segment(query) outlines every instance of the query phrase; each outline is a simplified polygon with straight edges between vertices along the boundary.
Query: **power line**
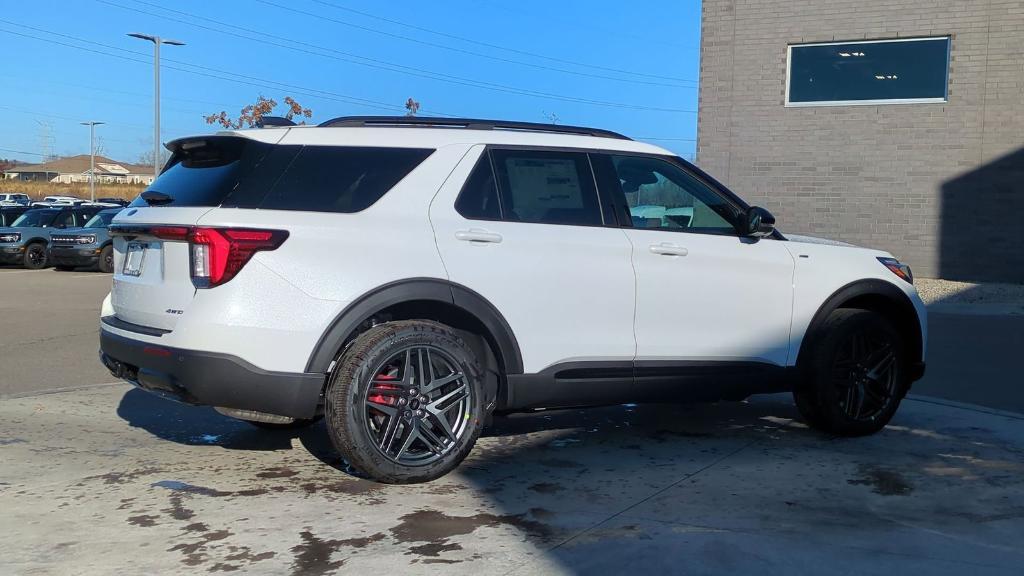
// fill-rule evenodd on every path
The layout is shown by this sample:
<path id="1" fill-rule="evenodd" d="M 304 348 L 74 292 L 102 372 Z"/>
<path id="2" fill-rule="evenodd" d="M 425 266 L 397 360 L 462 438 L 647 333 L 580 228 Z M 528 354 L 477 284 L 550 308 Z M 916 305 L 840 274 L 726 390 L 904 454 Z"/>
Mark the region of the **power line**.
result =
<path id="1" fill-rule="evenodd" d="M 233 72 L 176 61 L 171 61 L 209 71 L 209 73 L 186 69 L 171 65 L 164 65 L 165 68 L 224 81 L 276 90 L 285 89 L 290 90 L 297 94 L 393 111 L 400 110 L 400 106 L 352 97 L 327 91 L 302 87 L 238 74 Z M 48 38 L 44 38 L 0 28 L 1 32 L 97 54 L 113 57 L 150 66 L 151 61 L 76 45 Z M 0 22 L 80 42 L 127 53 L 133 56 L 142 56 L 142 54 L 126 49 L 52 31 L 13 22 L 0 18 Z M 28 110 L 21 110 L 7 106 L 0 106 L 15 111 L 73 121 L 78 119 L 64 116 L 40 113 Z M 651 140 L 666 140 L 693 141 L 693 139 L 655 138 L 637 138 Z M 112 124 L 141 128 L 147 128 L 140 125 L 116 122 Z M 224 76 L 240 76 L 243 80 Z M 433 114 L 448 115 L 434 112 Z M 353 99 L 360 100 L 352 103 Z"/>
<path id="2" fill-rule="evenodd" d="M 5 148 L 0 147 L 0 151 L 8 153 L 20 154 L 27 155 L 43 157 L 44 154 L 13 149 Z"/>
<path id="3" fill-rule="evenodd" d="M 332 92 L 293 85 L 243 75 L 236 73 L 169 59 L 163 60 L 210 71 L 211 73 L 196 71 L 162 63 L 162 69 L 170 69 L 209 78 L 273 90 L 287 89 L 297 94 L 390 111 L 405 110 L 402 106 L 365 99 Z M 88 52 L 108 56 L 152 66 L 152 61 L 133 58 L 120 54 L 116 54 L 48 38 L 43 38 L 15 31 L 0 29 L 0 32 L 37 40 Z M 27 25 L 0 19 L 0 22 L 70 39 L 75 41 L 129 53 L 133 55 L 141 56 L 141 54 L 133 51 Z M 237 76 L 238 78 L 225 77 L 226 75 Z M 449 115 L 436 112 L 431 113 L 439 115 Z"/>
<path id="4" fill-rule="evenodd" d="M 273 42 L 199 24 L 191 20 L 184 20 L 161 14 L 122 5 L 106 0 L 95 0 L 98 2 L 124 9 L 251 41 L 373 68 L 460 85 L 474 87 L 499 92 L 606 107 L 647 111 L 681 113 L 697 113 L 693 110 L 638 105 L 589 99 L 520 88 L 489 82 L 476 80 L 443 73 L 430 71 L 367 57 L 246 28 L 186 13 L 191 19 L 202 19 L 225 27 L 238 29 L 254 34 L 341 55 L 326 54 L 285 44 Z M 202 67 L 175 60 L 166 60 L 192 66 Z"/>
<path id="5" fill-rule="evenodd" d="M 661 40 L 647 36 L 643 36 L 625 33 L 620 30 L 614 30 L 609 28 L 588 24 L 586 26 L 607 36 L 613 35 L 648 43 L 658 44 L 675 48 L 694 51 L 699 50 L 699 46 L 693 45 L 687 45 Z M 480 3 L 486 4 L 495 9 L 519 16 L 524 16 L 523 11 L 507 7 L 502 3 L 489 0 L 476 0 Z M 557 19 L 569 25 L 578 26 L 581 24 L 576 20 L 570 20 L 563 17 Z M 537 16 L 534 12 L 525 16 L 534 18 Z"/>
<path id="6" fill-rule="evenodd" d="M 258 0 L 263 4 L 341 25 L 396 39 L 486 59 L 560 73 L 619 82 L 685 89 L 695 89 L 697 86 L 686 86 L 662 81 L 640 80 L 616 77 L 603 74 L 588 73 L 491 55 L 419 39 L 317 14 L 265 0 Z M 343 10 L 347 8 L 324 2 L 318 3 Z M 134 0 L 138 3 L 156 6 L 141 0 Z M 614 70 L 619 73 L 631 73 L 627 71 Z M 680 79 L 670 79 L 674 81 L 687 81 Z M 163 9 L 172 12 L 178 12 L 167 8 Z M 401 25 L 405 25 L 396 21 L 391 21 Z M 573 63 L 578 66 L 582 65 Z"/>
<path id="7" fill-rule="evenodd" d="M 420 31 L 485 47 L 517 54 L 580 67 L 648 78 L 680 82 L 691 82 L 696 84 L 698 81 L 682 78 L 644 73 L 621 69 L 590 64 L 551 56 L 481 41 L 440 31 L 377 15 L 322 0 L 310 0 L 316 3 L 369 18 Z M 279 5 L 263 0 L 259 0 L 264 4 Z M 351 24 L 345 24 L 369 30 L 375 30 Z M 606 76 L 595 76 L 604 78 Z M 481 55 L 487 57 L 491 56 Z"/>

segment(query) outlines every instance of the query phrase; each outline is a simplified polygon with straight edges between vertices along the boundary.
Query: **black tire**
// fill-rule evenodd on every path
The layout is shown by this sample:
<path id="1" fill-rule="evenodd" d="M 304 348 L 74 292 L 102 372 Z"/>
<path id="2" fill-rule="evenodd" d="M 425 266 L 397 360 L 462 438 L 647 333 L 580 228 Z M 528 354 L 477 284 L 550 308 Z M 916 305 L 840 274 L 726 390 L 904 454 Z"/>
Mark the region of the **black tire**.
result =
<path id="1" fill-rule="evenodd" d="M 55 270 L 63 272 L 72 271 L 76 268 L 72 266 L 54 266 Z"/>
<path id="2" fill-rule="evenodd" d="M 810 426 L 840 436 L 861 436 L 878 432 L 892 419 L 910 384 L 905 340 L 887 319 L 875 312 L 851 309 L 840 309 L 831 313 L 817 333 L 819 340 L 812 343 L 803 380 L 794 393 L 797 408 Z"/>
<path id="3" fill-rule="evenodd" d="M 382 483 L 413 483 L 434 480 L 456 468 L 472 449 L 482 430 L 486 417 L 484 406 L 484 371 L 480 361 L 469 344 L 449 327 L 433 321 L 413 320 L 381 324 L 362 334 L 345 349 L 328 384 L 325 400 L 327 427 L 333 444 L 345 460 L 361 474 Z"/>
<path id="4" fill-rule="evenodd" d="M 48 260 L 46 250 L 46 244 L 39 242 L 33 242 L 27 246 L 23 258 L 23 266 L 26 268 L 36 270 L 45 268 Z"/>
<path id="5" fill-rule="evenodd" d="M 98 270 L 103 273 L 111 273 L 113 270 L 113 252 L 111 244 L 103 247 L 99 255 L 97 266 Z"/>
<path id="6" fill-rule="evenodd" d="M 258 428 L 269 430 L 292 430 L 305 428 L 314 424 L 319 421 L 322 417 L 314 417 L 316 418 L 304 419 L 297 419 L 289 423 L 272 423 L 250 420 L 242 420 Z"/>

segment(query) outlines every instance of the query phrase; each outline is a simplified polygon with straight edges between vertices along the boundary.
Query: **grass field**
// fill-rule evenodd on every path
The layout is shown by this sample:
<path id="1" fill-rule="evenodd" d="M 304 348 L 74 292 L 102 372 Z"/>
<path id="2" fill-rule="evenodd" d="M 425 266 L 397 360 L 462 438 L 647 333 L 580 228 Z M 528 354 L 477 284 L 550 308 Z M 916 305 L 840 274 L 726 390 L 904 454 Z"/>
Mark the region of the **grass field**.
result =
<path id="1" fill-rule="evenodd" d="M 76 183 L 68 184 L 45 182 L 10 180 L 0 180 L 0 192 L 7 193 L 22 193 L 27 194 L 34 200 L 41 200 L 44 196 L 55 195 L 72 196 L 88 200 L 90 196 L 90 188 L 88 183 Z M 96 198 L 107 197 L 122 198 L 131 201 L 146 187 L 140 184 L 109 184 L 97 183 L 95 187 Z"/>

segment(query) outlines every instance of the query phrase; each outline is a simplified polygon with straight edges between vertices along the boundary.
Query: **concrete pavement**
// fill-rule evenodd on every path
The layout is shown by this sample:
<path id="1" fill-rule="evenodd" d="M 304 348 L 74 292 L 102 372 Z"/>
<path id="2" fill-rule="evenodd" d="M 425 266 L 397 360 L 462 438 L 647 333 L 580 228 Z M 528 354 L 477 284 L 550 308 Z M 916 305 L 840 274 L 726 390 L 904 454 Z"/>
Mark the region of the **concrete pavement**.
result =
<path id="1" fill-rule="evenodd" d="M 261 431 L 206 409 L 178 406 L 120 384 L 2 401 L 0 410 L 0 574 L 194 573 L 242 570 L 254 574 L 409 573 L 442 569 L 451 574 L 604 574 L 633 572 L 640 566 L 648 573 L 1019 574 L 1024 561 L 1024 420 L 908 400 L 888 429 L 869 438 L 836 440 L 799 425 L 786 395 L 708 406 L 644 406 L 529 414 L 501 420 L 456 473 L 428 485 L 384 486 L 349 476 L 340 466 L 320 424 L 299 434 Z"/>
<path id="2" fill-rule="evenodd" d="M 12 268 L 0 268 L 0 396 L 29 393 L 38 391 L 113 381 L 97 359 L 98 339 L 98 315 L 101 302 L 110 289 L 111 275 L 94 272 L 60 272 L 50 269 L 35 271 Z"/>

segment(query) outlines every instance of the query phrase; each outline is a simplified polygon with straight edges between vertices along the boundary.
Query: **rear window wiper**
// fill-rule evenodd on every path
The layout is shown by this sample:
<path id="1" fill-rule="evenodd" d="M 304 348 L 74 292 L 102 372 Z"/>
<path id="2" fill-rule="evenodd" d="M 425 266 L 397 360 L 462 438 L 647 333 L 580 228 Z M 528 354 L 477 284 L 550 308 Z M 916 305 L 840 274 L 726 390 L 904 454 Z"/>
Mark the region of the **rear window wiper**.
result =
<path id="1" fill-rule="evenodd" d="M 164 193 L 152 190 L 141 192 L 141 197 L 149 206 L 156 206 L 168 204 L 174 201 L 174 198 Z"/>

